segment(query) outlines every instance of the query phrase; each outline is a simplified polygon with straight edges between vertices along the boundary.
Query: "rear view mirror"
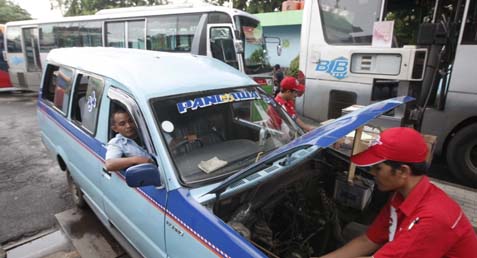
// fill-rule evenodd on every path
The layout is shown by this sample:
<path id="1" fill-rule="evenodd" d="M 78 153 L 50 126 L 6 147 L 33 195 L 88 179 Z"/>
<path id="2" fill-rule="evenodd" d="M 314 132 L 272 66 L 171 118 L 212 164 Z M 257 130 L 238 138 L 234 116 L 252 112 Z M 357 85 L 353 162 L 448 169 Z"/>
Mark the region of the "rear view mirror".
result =
<path id="1" fill-rule="evenodd" d="M 243 44 L 242 40 L 235 40 L 234 42 L 236 51 L 238 54 L 242 54 L 243 52 Z"/>
<path id="2" fill-rule="evenodd" d="M 280 56 L 282 52 L 281 38 L 279 37 L 273 37 L 265 36 L 265 43 L 268 44 L 277 44 L 277 56 Z"/>
<path id="3" fill-rule="evenodd" d="M 126 171 L 125 175 L 127 184 L 131 187 L 154 186 L 160 186 L 162 185 L 158 168 L 155 164 L 147 163 L 145 164 L 141 164 L 130 167 Z"/>

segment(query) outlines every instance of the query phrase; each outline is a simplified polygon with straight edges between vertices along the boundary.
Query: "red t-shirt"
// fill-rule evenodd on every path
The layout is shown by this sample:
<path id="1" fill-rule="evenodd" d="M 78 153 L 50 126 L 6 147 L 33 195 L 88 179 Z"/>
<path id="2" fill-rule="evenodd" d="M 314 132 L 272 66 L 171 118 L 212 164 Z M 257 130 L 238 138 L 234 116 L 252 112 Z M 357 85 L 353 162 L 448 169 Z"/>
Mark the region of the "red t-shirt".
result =
<path id="1" fill-rule="evenodd" d="M 283 99 L 280 95 L 278 95 L 275 97 L 275 101 L 282 106 L 291 117 L 293 119 L 295 119 L 296 118 L 295 103 L 293 100 L 287 100 Z"/>
<path id="2" fill-rule="evenodd" d="M 292 119 L 296 119 L 295 103 L 291 100 L 285 100 L 279 95 L 275 96 L 275 101 L 281 106 L 282 106 Z M 271 119 L 271 127 L 276 129 L 280 129 L 281 127 L 282 120 L 276 111 L 270 106 L 269 107 L 267 111 L 267 112 Z"/>
<path id="3" fill-rule="evenodd" d="M 477 258 L 477 237 L 470 222 L 458 204 L 449 197 L 442 190 L 431 183 L 425 175 L 411 192 L 405 200 L 400 193 L 395 193 L 382 210 L 367 231 L 367 236 L 371 241 L 383 246 L 374 254 L 373 258 L 383 258 L 387 257 L 397 258 L 401 257 L 412 258 L 439 258 L 443 257 L 454 258 Z"/>

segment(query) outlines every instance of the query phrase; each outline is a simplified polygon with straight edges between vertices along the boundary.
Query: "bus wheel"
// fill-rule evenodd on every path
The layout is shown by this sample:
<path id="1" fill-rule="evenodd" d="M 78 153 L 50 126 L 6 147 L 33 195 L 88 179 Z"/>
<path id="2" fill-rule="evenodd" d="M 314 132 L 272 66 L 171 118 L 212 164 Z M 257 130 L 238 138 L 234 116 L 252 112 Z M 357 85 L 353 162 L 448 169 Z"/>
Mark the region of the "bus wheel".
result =
<path id="1" fill-rule="evenodd" d="M 67 169 L 67 180 L 69 191 L 71 192 L 73 201 L 76 206 L 80 208 L 85 208 L 86 206 L 86 202 L 85 202 L 83 194 L 80 188 L 74 180 L 69 171 Z"/>
<path id="2" fill-rule="evenodd" d="M 477 124 L 473 124 L 458 131 L 454 137 L 450 141 L 446 153 L 447 162 L 449 166 L 451 171 L 456 177 L 464 182 L 470 182 L 475 185 L 477 185 Z"/>

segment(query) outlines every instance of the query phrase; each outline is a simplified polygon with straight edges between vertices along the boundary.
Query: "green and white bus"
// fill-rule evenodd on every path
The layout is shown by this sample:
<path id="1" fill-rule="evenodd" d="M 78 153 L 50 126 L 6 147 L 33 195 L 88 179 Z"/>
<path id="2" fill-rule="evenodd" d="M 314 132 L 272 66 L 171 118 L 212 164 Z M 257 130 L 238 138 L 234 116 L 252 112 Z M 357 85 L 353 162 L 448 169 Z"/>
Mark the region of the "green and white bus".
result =
<path id="1" fill-rule="evenodd" d="M 71 17 L 47 20 L 33 20 L 12 22 L 6 23 L 5 51 L 4 55 L 8 60 L 9 72 L 13 86 L 20 89 L 35 90 L 39 87 L 42 67 L 49 51 L 55 48 L 97 46 L 144 49 L 171 52 L 182 52 L 210 56 L 220 60 L 247 74 L 258 81 L 269 76 L 272 69 L 269 63 L 260 22 L 257 18 L 250 14 L 239 10 L 211 5 L 171 5 L 110 9 L 99 11 L 94 15 Z"/>

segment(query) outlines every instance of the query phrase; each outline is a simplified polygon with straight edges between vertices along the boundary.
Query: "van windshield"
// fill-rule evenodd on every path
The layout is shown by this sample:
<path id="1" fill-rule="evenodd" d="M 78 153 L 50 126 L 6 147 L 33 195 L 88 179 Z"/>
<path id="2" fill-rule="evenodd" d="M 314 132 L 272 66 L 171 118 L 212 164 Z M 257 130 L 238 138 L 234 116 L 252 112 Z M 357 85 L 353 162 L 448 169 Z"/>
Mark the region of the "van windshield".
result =
<path id="1" fill-rule="evenodd" d="M 161 133 L 167 144 L 168 149 L 180 176 L 184 184 L 200 184 L 220 179 L 230 175 L 258 160 L 264 154 L 281 146 L 300 136 L 302 131 L 277 103 L 260 89 L 253 87 L 219 91 L 194 93 L 177 97 L 152 99 L 152 105 L 156 120 L 161 129 Z"/>

